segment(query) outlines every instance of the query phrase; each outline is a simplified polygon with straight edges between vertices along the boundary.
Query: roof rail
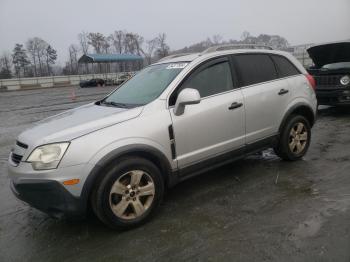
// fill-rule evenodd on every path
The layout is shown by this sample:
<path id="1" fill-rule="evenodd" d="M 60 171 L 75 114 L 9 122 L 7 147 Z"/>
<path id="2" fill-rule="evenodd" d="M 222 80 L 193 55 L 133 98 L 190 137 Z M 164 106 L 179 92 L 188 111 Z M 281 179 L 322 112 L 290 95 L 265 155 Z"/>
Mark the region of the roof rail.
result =
<path id="1" fill-rule="evenodd" d="M 171 55 L 161 58 L 158 62 L 159 62 L 173 58 L 181 57 L 184 56 L 189 55 L 194 53 L 180 53 Z"/>
<path id="2" fill-rule="evenodd" d="M 265 45 L 251 44 L 228 44 L 226 45 L 221 45 L 210 47 L 202 52 L 202 54 L 209 53 L 217 51 L 222 51 L 236 49 L 262 49 L 273 50 L 273 48 L 269 46 Z"/>

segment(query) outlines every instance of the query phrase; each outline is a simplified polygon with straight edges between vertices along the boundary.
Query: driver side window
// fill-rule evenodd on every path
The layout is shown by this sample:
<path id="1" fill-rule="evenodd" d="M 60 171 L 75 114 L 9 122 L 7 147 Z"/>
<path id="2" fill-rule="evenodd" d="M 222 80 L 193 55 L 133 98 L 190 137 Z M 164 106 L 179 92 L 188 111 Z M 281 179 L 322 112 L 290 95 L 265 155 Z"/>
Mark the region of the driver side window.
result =
<path id="1" fill-rule="evenodd" d="M 170 106 L 174 105 L 176 101 L 177 96 L 183 89 L 188 88 L 192 88 L 198 90 L 202 98 L 224 92 L 229 91 L 233 89 L 233 84 L 230 66 L 227 59 L 218 59 L 217 63 L 212 61 L 207 64 L 208 65 L 201 66 L 195 71 L 191 74 L 189 78 L 174 92 L 170 98 Z"/>

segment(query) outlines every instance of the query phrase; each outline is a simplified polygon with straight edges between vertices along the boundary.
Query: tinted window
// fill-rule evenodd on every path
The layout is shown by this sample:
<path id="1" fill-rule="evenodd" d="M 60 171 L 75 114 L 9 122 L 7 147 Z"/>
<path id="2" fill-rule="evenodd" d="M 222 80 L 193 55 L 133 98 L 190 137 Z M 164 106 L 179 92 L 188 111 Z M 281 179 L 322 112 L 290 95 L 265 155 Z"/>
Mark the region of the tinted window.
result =
<path id="1" fill-rule="evenodd" d="M 295 75 L 300 74 L 300 73 L 296 67 L 287 59 L 281 56 L 272 56 L 274 61 L 275 61 L 278 71 L 279 75 L 279 77 L 286 77 Z"/>
<path id="2" fill-rule="evenodd" d="M 185 88 L 192 88 L 197 89 L 202 97 L 204 97 L 231 90 L 233 89 L 233 85 L 231 73 L 229 64 L 226 60 L 225 62 L 221 62 L 210 66 L 199 72 L 195 72 L 193 76 L 188 79 L 181 87 L 181 90 Z"/>
<path id="3" fill-rule="evenodd" d="M 235 55 L 234 57 L 236 62 L 237 68 L 236 68 L 240 78 L 240 86 L 246 86 L 258 83 L 263 82 L 269 81 L 277 78 L 277 73 L 273 62 L 268 55 L 260 54 L 246 54 L 244 55 Z"/>

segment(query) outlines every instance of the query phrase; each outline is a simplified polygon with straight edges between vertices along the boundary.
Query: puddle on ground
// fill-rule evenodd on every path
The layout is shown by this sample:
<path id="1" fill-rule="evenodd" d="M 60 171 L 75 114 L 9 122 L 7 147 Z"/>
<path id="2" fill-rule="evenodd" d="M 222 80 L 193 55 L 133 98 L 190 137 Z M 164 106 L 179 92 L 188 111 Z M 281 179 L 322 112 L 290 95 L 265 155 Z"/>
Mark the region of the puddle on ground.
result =
<path id="1" fill-rule="evenodd" d="M 323 224 L 330 220 L 330 218 L 339 212 L 346 212 L 350 206 L 350 196 L 340 199 L 333 199 L 323 198 L 325 205 L 314 213 L 312 216 L 310 216 L 304 221 L 298 224 L 294 230 L 288 235 L 289 240 L 295 241 L 316 236 L 322 228 Z"/>
<path id="2" fill-rule="evenodd" d="M 278 180 L 276 186 L 278 186 L 278 187 L 289 195 L 299 195 L 299 194 L 312 196 L 313 195 L 318 195 L 319 191 L 315 188 L 313 183 L 311 182 L 313 181 L 306 181 L 302 183 L 301 183 L 297 181 L 282 180 Z"/>
<path id="3" fill-rule="evenodd" d="M 270 161 L 279 160 L 280 158 L 274 153 L 273 149 L 268 149 L 261 152 L 256 153 L 247 157 L 249 159 L 257 159 L 261 160 Z"/>
<path id="4" fill-rule="evenodd" d="M 310 237 L 314 236 L 318 233 L 321 228 L 322 225 L 325 220 L 319 215 L 316 215 L 299 224 L 297 228 L 289 235 L 289 239 L 292 240 L 296 240 Z"/>

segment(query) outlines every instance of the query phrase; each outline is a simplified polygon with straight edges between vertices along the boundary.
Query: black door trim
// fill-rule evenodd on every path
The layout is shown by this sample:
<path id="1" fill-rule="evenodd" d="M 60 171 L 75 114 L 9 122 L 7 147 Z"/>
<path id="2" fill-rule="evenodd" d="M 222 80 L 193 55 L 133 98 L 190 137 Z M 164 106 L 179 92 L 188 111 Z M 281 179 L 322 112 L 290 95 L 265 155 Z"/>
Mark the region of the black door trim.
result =
<path id="1" fill-rule="evenodd" d="M 278 134 L 271 136 L 257 141 L 246 145 L 237 149 L 200 161 L 185 167 L 179 170 L 180 180 L 184 180 L 191 177 L 195 176 L 221 166 L 232 162 L 239 159 L 246 157 L 246 156 L 263 150 L 272 147 L 276 145 L 278 141 Z"/>

